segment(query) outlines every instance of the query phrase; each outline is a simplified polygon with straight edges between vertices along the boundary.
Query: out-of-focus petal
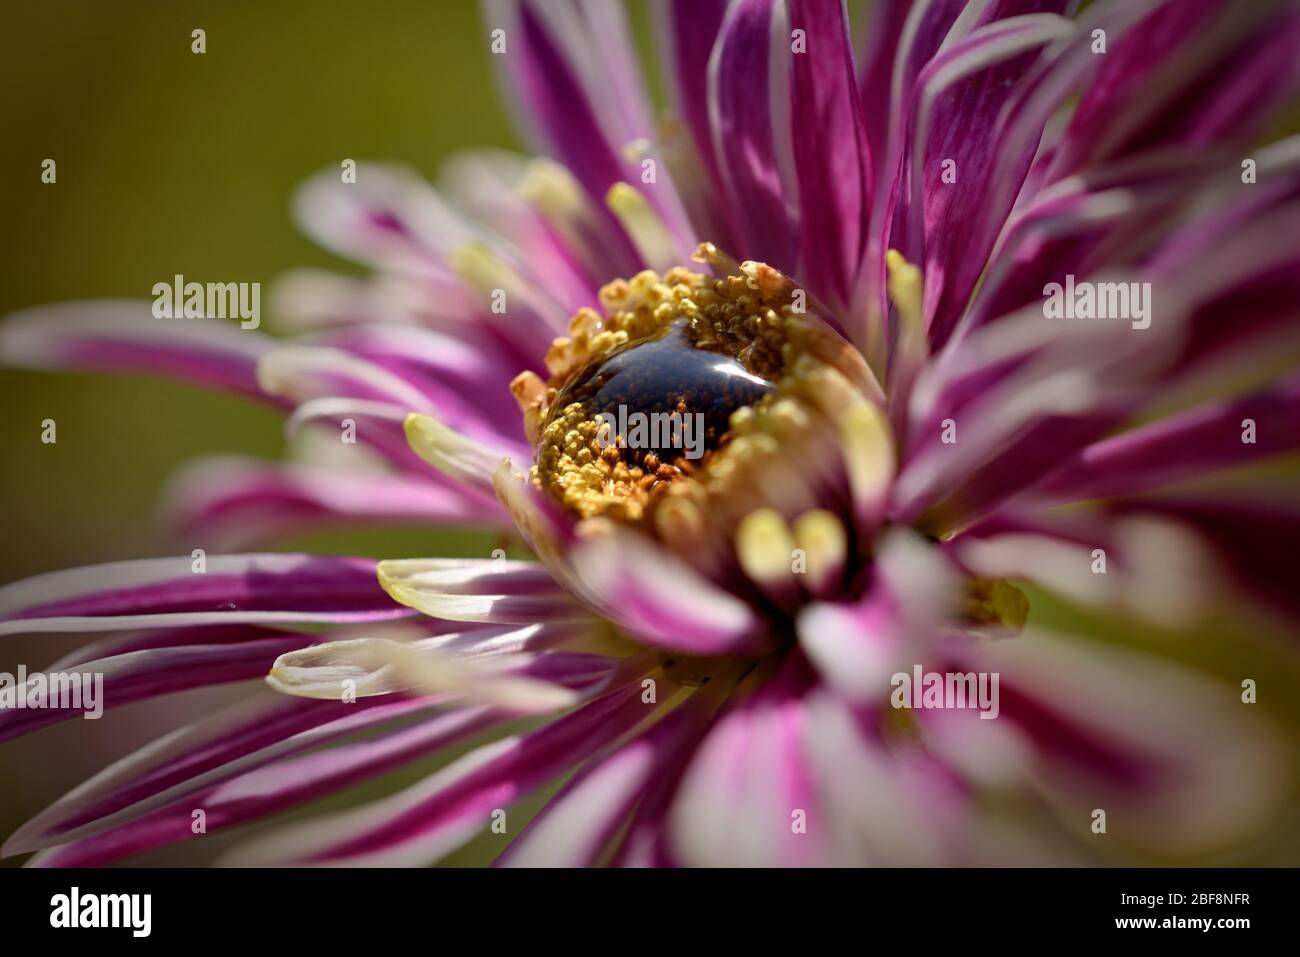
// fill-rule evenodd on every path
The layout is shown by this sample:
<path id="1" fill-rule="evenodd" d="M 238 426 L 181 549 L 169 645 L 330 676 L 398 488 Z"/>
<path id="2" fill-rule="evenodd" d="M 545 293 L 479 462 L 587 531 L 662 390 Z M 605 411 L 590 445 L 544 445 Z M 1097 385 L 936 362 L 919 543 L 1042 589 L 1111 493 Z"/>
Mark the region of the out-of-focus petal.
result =
<path id="1" fill-rule="evenodd" d="M 765 622 L 751 605 L 707 580 L 663 548 L 630 532 L 607 528 L 582 540 L 575 546 L 572 558 L 583 596 L 603 614 L 649 645 L 700 655 L 757 654 L 769 649 L 772 640 Z"/>
<path id="2" fill-rule="evenodd" d="M 1094 72 L 1065 132 L 1054 163 L 1054 176 L 1161 145 L 1176 144 L 1192 149 L 1212 143 L 1246 142 L 1293 91 L 1300 76 L 1300 17 L 1290 4 L 1268 0 L 1246 7 L 1221 1 L 1190 3 L 1174 1 L 1145 6 L 1150 10 L 1133 29 L 1111 38 L 1105 55 L 1094 58 Z M 1098 21 L 1103 29 L 1109 24 L 1104 16 Z"/>
<path id="3" fill-rule="evenodd" d="M 816 866 L 829 863 L 828 820 L 808 764 L 806 707 L 803 695 L 809 680 L 807 664 L 796 655 L 783 665 L 781 675 L 721 717 L 696 752 L 683 780 L 667 823 L 673 853 L 686 865 L 735 866 Z"/>
<path id="4" fill-rule="evenodd" d="M 499 859 L 496 864 L 513 867 L 571 867 L 592 865 L 621 822 L 676 753 L 694 743 L 705 728 L 711 708 L 694 697 L 672 711 L 647 732 L 608 755 L 595 758 L 552 799 Z"/>
<path id="5" fill-rule="evenodd" d="M 172 480 L 167 509 L 170 524 L 189 538 L 223 548 L 240 548 L 304 530 L 340 523 L 458 525 L 510 527 L 506 514 L 483 499 L 462 495 L 452 483 L 373 471 L 344 471 L 323 466 L 293 465 L 235 457 L 224 457 L 193 462 Z"/>
<path id="6" fill-rule="evenodd" d="M 999 714 L 997 720 L 980 720 L 973 711 L 933 710 L 921 715 L 963 723 L 978 741 L 982 726 L 1012 725 L 1030 749 L 1018 786 L 1039 791 L 1058 812 L 1064 825 L 1082 840 L 1097 840 L 1090 830 L 1094 808 L 1106 810 L 1107 838 L 1149 854 L 1203 854 L 1222 850 L 1248 838 L 1277 808 L 1294 765 L 1270 721 L 1240 703 L 1240 689 L 1219 686 L 1190 671 L 1132 652 L 1029 631 L 1018 640 L 984 646 L 979 667 L 1000 674 Z M 1097 847 L 1098 856 L 1122 853 L 1119 848 Z M 961 761 L 949 747 L 943 753 Z"/>
<path id="7" fill-rule="evenodd" d="M 1293 488 L 1280 492 L 1263 485 L 1219 493 L 1188 493 L 1157 496 L 1141 496 L 1116 502 L 1113 507 L 1121 514 L 1150 515 L 1170 518 L 1186 524 L 1213 546 L 1213 553 L 1228 569 L 1232 578 L 1246 594 L 1253 595 L 1289 619 L 1292 625 L 1300 619 L 1300 591 L 1296 587 L 1294 567 L 1295 543 L 1300 540 L 1300 502 L 1296 501 Z"/>
<path id="8" fill-rule="evenodd" d="M 1140 492 L 1259 458 L 1285 453 L 1300 448 L 1300 377 L 1294 376 L 1244 398 L 1215 401 L 1125 432 L 1085 448 L 1049 476 L 1033 494 L 1035 500 L 1066 501 Z M 1243 440 L 1246 420 L 1254 423 L 1253 442 Z"/>
<path id="9" fill-rule="evenodd" d="M 0 327 L 0 363 L 34 368 L 156 374 L 220 389 L 226 389 L 264 400 L 268 398 L 259 385 L 255 372 L 258 360 L 276 346 L 273 339 L 253 329 L 241 329 L 230 323 L 210 318 L 155 318 L 149 302 L 128 300 L 95 300 L 32 308 L 11 314 Z"/>

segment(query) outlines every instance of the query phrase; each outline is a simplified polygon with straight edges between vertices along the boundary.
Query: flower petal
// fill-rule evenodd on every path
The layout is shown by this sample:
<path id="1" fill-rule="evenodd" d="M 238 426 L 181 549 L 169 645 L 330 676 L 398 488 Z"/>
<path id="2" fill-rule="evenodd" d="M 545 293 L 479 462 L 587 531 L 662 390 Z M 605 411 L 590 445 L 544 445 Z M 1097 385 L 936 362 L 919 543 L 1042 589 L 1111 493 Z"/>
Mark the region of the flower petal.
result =
<path id="1" fill-rule="evenodd" d="M 862 253 L 869 213 L 873 171 L 858 95 L 846 5 L 830 3 L 789 0 L 789 28 L 803 32 L 806 48 L 790 57 L 790 131 L 799 186 L 800 272 L 822 297 L 843 305 L 849 301 Z"/>
<path id="2" fill-rule="evenodd" d="M 903 175 L 909 194 L 905 226 L 896 226 L 889 242 L 910 261 L 920 263 L 925 283 L 924 310 L 931 341 L 940 346 L 946 341 L 966 305 L 1014 197 L 1012 188 L 1023 180 L 1037 148 L 1037 137 L 1022 144 L 1017 162 L 1008 166 L 1001 126 L 1008 87 L 1014 87 L 1031 68 L 1039 50 L 1070 37 L 1075 29 L 1067 19 L 1051 14 L 1032 14 L 1001 20 L 972 32 L 929 63 L 918 77 L 917 101 L 913 116 L 914 133 Z M 979 188 L 997 162 L 1003 163 L 998 191 Z M 971 130 L 986 131 L 983 136 L 970 135 Z"/>
<path id="3" fill-rule="evenodd" d="M 738 0 L 731 5 L 709 62 L 709 108 L 715 151 L 727 182 L 732 207 L 738 212 L 746 247 L 733 251 L 743 258 L 763 261 L 791 274 L 797 274 L 796 188 L 792 156 L 782 156 L 782 144 L 789 144 L 789 105 L 785 79 L 789 63 L 789 34 L 778 21 L 783 10 L 770 0 Z"/>
<path id="4" fill-rule="evenodd" d="M 568 867 L 591 866 L 627 814 L 635 806 L 651 782 L 681 749 L 692 746 L 703 732 L 712 709 L 693 697 L 658 722 L 647 732 L 606 756 L 594 757 L 539 813 L 496 862 L 498 866 L 523 867 Z"/>
<path id="5" fill-rule="evenodd" d="M 226 861 L 233 865 L 297 865 L 418 866 L 430 863 L 458 847 L 486 826 L 495 811 L 504 811 L 513 803 L 629 731 L 654 712 L 657 706 L 642 704 L 639 684 L 606 695 L 535 731 L 487 745 L 450 764 L 422 782 L 391 797 L 354 810 L 311 821 L 234 850 Z"/>
<path id="6" fill-rule="evenodd" d="M 1295 88 L 1300 40 L 1300 17 L 1286 3 L 1260 3 L 1246 10 L 1237 5 L 1216 1 L 1199 3 L 1164 2 L 1154 6 L 1133 29 L 1111 39 L 1105 56 L 1095 57 L 1095 71 L 1064 135 L 1053 166 L 1057 176 L 1115 157 L 1166 144 L 1179 144 L 1191 149 L 1209 143 L 1246 142 Z"/>
<path id="7" fill-rule="evenodd" d="M 516 714 L 544 714 L 573 706 L 581 697 L 575 690 L 608 675 L 614 660 L 598 655 L 553 652 L 544 654 L 498 651 L 494 654 L 460 657 L 435 641 L 400 642 L 391 639 L 363 638 L 330 642 L 286 653 L 276 660 L 266 682 L 280 693 L 329 700 L 367 697 L 403 691 L 421 694 L 442 703 L 486 704 Z"/>
<path id="8" fill-rule="evenodd" d="M 1203 854 L 1236 846 L 1280 808 L 1295 762 L 1270 720 L 1240 705 L 1239 689 L 1226 688 L 1182 668 L 1130 651 L 1038 632 L 1025 634 L 1020 640 L 982 646 L 987 657 L 978 667 L 1000 673 L 1000 712 L 997 721 L 972 720 L 974 713 L 943 712 L 970 725 L 1013 725 L 1029 744 L 1031 774 L 1024 783 L 1042 792 L 1081 836 L 1086 834 L 1094 808 L 1106 808 L 1108 834 L 1149 854 Z"/>
<path id="9" fill-rule="evenodd" d="M 74 668 L 52 666 L 44 672 L 46 688 L 56 688 L 59 677 L 71 672 L 103 681 L 96 705 L 102 710 L 161 695 L 201 687 L 256 678 L 264 675 L 279 655 L 314 642 L 319 636 L 278 632 L 267 629 L 264 638 L 214 644 L 198 644 L 137 650 L 79 662 Z M 20 736 L 57 722 L 90 714 L 86 707 L 64 708 L 52 706 L 0 709 L 0 741 Z"/>
<path id="10" fill-rule="evenodd" d="M 490 445 L 462 435 L 430 415 L 412 413 L 405 419 L 404 430 L 411 447 L 424 461 L 455 479 L 475 488 L 489 492 L 494 491 L 493 476 L 500 464 L 511 455 L 510 449 Z"/>
<path id="11" fill-rule="evenodd" d="M 274 347 L 276 341 L 259 332 L 214 319 L 162 319 L 153 317 L 150 302 L 129 300 L 97 300 L 31 308 L 13 314 L 0 327 L 0 363 L 38 368 L 159 374 L 220 389 L 227 389 L 260 399 L 267 399 L 254 375 L 257 361 Z"/>
<path id="12" fill-rule="evenodd" d="M 1241 399 L 1215 401 L 1125 432 L 1085 448 L 1049 476 L 1033 494 L 1036 500 L 1070 501 L 1146 491 L 1160 485 L 1193 477 L 1255 459 L 1300 449 L 1300 377 L 1295 376 Z M 1253 442 L 1243 440 L 1243 422 L 1254 422 Z"/>
<path id="13" fill-rule="evenodd" d="M 104 866 L 125 857 L 194 838 L 194 812 L 201 809 L 206 832 L 225 830 L 274 813 L 296 808 L 384 773 L 466 739 L 502 720 L 488 709 L 465 709 L 430 716 L 408 727 L 373 738 L 283 760 L 246 772 L 176 803 L 148 813 L 112 829 L 42 851 L 28 863 L 33 867 L 81 867 Z"/>
<path id="14" fill-rule="evenodd" d="M 410 616 L 410 612 L 388 599 L 375 579 L 375 562 L 365 559 L 284 554 L 209 556 L 201 573 L 188 558 L 147 559 L 90 566 L 47 573 L 0 588 L 0 634 L 60 631 L 109 631 L 148 627 L 247 622 L 265 623 L 375 621 Z"/>
<path id="15" fill-rule="evenodd" d="M 377 726 L 390 720 L 432 710 L 429 702 L 419 699 L 360 699 L 351 704 L 293 698 L 262 690 L 230 707 L 178 729 L 124 757 L 69 792 L 14 833 L 2 847 L 5 856 L 77 840 L 103 832 L 271 761 Z"/>
<path id="16" fill-rule="evenodd" d="M 604 615 L 650 645 L 701 655 L 758 654 L 769 649 L 771 640 L 765 623 L 746 602 L 706 580 L 685 563 L 636 534 L 607 527 L 580 540 L 572 554 L 575 573 L 581 585 L 581 594 Z"/>
<path id="17" fill-rule="evenodd" d="M 806 713 L 801 698 L 808 681 L 807 664 L 794 655 L 775 680 L 722 717 L 705 738 L 684 777 L 667 825 L 674 854 L 686 865 L 737 866 L 815 866 L 827 863 L 826 820 L 806 761 Z"/>
<path id="18" fill-rule="evenodd" d="M 461 494 L 452 483 L 373 471 L 346 471 L 325 466 L 291 465 L 238 457 L 222 457 L 192 462 L 173 479 L 167 498 L 168 523 L 188 536 L 224 548 L 238 548 L 327 524 L 352 523 L 510 526 L 505 512 L 487 502 Z"/>
<path id="19" fill-rule="evenodd" d="M 432 617 L 452 620 L 526 624 L 567 621 L 578 622 L 588 620 L 591 616 L 557 585 L 545 567 L 535 562 L 499 560 L 415 560 L 382 561 L 378 568 L 380 583 L 393 599 Z"/>
<path id="20" fill-rule="evenodd" d="M 638 61 L 628 39 L 622 10 L 611 4 L 556 5 L 527 0 L 492 0 L 486 5 L 489 25 L 505 30 L 506 50 L 497 59 L 514 101 L 525 107 L 515 115 L 520 125 L 545 153 L 565 163 L 598 206 L 617 182 L 640 182 L 637 169 L 623 157 L 623 149 L 639 140 L 651 140 L 654 132 L 638 74 L 630 67 Z M 660 170 L 644 194 L 675 240 L 680 258 L 684 263 L 696 243 L 666 169 Z M 626 246 L 627 238 L 610 217 L 609 241 Z"/>

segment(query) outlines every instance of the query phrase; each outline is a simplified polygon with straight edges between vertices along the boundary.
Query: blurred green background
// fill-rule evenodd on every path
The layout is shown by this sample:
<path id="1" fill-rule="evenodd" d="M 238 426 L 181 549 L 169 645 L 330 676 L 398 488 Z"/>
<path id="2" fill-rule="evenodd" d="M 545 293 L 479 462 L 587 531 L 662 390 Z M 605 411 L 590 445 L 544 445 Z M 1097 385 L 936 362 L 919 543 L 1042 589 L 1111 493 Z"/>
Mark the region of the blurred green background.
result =
<path id="1" fill-rule="evenodd" d="M 474 2 L 300 0 L 197 2 L 61 0 L 43 4 L 5 4 L 0 32 L 0 84 L 5 146 L 0 155 L 6 233 L 0 314 L 42 303 L 92 297 L 149 297 L 152 283 L 179 273 L 203 280 L 259 281 L 266 285 L 288 268 L 310 264 L 358 272 L 299 235 L 289 217 L 289 198 L 302 179 L 345 158 L 396 160 L 432 176 L 450 151 L 478 144 L 517 147 L 491 75 L 485 30 Z M 156 496 L 169 474 L 189 457 L 227 452 L 276 457 L 282 451 L 281 416 L 242 400 L 163 380 L 16 372 L 0 370 L 3 537 L 0 583 L 71 565 L 176 552 L 156 520 Z M 129 706 L 98 722 L 73 721 L 3 745 L 0 763 L 0 836 L 125 750 L 236 692 L 228 688 Z M 395 556 L 487 552 L 486 539 L 412 531 L 332 533 L 281 543 L 277 547 Z M 45 666 L 70 645 L 67 639 L 35 635 L 0 644 L 0 671 Z M 58 444 L 40 444 L 40 421 L 57 420 Z M 57 160 L 57 184 L 40 183 L 41 161 Z M 191 53 L 191 30 L 206 29 L 207 53 Z"/>

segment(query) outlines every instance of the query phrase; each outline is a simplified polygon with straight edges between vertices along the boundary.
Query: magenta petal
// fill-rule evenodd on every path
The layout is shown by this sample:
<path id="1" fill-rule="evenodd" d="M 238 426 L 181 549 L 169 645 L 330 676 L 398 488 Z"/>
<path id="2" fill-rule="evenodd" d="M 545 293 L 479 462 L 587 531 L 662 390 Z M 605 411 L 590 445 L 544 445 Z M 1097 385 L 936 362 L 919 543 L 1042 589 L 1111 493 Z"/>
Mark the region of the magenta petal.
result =
<path id="1" fill-rule="evenodd" d="M 219 458 L 192 463 L 172 482 L 167 509 L 171 525 L 193 540 L 208 542 L 219 548 L 239 548 L 268 541 L 284 535 L 331 524 L 403 524 L 509 526 L 504 511 L 479 498 L 469 497 L 437 472 L 420 478 L 380 472 L 346 471 L 331 468 L 235 458 Z"/>
<path id="2" fill-rule="evenodd" d="M 689 130 L 695 146 L 714 185 L 722 183 L 709 113 L 708 63 L 722 26 L 729 0 L 668 0 L 654 7 L 664 18 L 661 27 L 667 83 L 673 94 L 676 108 Z M 726 248 L 729 237 L 725 235 L 714 239 Z"/>
<path id="3" fill-rule="evenodd" d="M 1069 22 L 1051 15 L 1041 14 L 998 22 L 975 31 L 935 57 L 918 76 L 915 106 L 912 113 L 913 139 L 903 173 L 908 199 L 905 215 L 890 243 L 916 262 L 919 250 L 925 285 L 925 312 L 932 342 L 938 347 L 946 341 L 961 315 L 1038 147 L 1038 135 L 1022 136 L 1013 144 L 1003 135 L 1009 95 L 1032 69 L 1042 48 L 1070 34 Z M 991 182 L 996 167 L 998 190 L 981 188 L 979 184 Z"/>
<path id="4" fill-rule="evenodd" d="M 1295 563 L 1295 543 L 1300 540 L 1300 505 L 1293 496 L 1239 495 L 1220 494 L 1138 498 L 1116 502 L 1115 509 L 1122 514 L 1150 512 L 1183 520 L 1210 542 L 1245 593 L 1253 595 L 1293 623 L 1300 620 L 1300 590 L 1296 586 Z"/>
<path id="5" fill-rule="evenodd" d="M 796 655 L 787 660 L 779 676 L 749 699 L 738 704 L 712 728 L 694 756 L 676 797 L 669 821 L 671 845 L 676 856 L 686 864 L 721 866 L 815 866 L 826 863 L 828 833 L 805 747 L 806 713 L 803 697 L 810 680 L 806 662 Z"/>
<path id="6" fill-rule="evenodd" d="M 884 163 L 887 153 L 890 118 L 889 108 L 895 61 L 904 27 L 913 4 L 907 0 L 876 0 L 869 5 L 860 30 L 862 55 L 859 59 L 859 98 L 862 105 L 862 121 L 865 135 L 873 160 L 873 180 L 883 181 Z M 930 4 L 940 7 L 944 4 Z"/>
<path id="7" fill-rule="evenodd" d="M 709 65 L 709 98 L 711 123 L 720 166 L 728 182 L 732 203 L 743 225 L 744 248 L 732 251 L 738 257 L 764 261 L 790 274 L 797 274 L 797 237 L 792 197 L 793 169 L 782 166 L 778 144 L 788 137 L 789 105 L 785 96 L 774 97 L 774 91 L 786 89 L 771 82 L 770 72 L 788 68 L 790 40 L 774 26 L 775 6 L 771 0 L 737 0 L 729 9 Z"/>
<path id="8" fill-rule="evenodd" d="M 653 712 L 654 706 L 642 704 L 640 683 L 622 688 L 532 732 L 488 745 L 468 754 L 417 785 L 382 801 L 274 834 L 232 855 L 231 864 L 330 865 L 344 864 L 414 866 L 431 863 L 489 825 L 495 811 L 506 811 L 510 805 L 632 729 Z"/>
<path id="9" fill-rule="evenodd" d="M 770 649 L 769 626 L 747 602 L 703 578 L 695 570 L 658 545 L 643 541 L 635 532 L 580 542 L 572 552 L 582 596 L 602 614 L 649 645 L 701 655 L 760 654 Z"/>
<path id="10" fill-rule="evenodd" d="M 417 174 L 399 165 L 362 163 L 358 168 L 356 182 L 342 183 L 337 168 L 321 171 L 300 186 L 294 200 L 294 213 L 300 227 L 322 246 L 338 254 L 377 267 L 385 267 L 437 281 L 449 278 L 444 257 L 449 248 L 473 235 L 469 225 Z"/>
<path id="11" fill-rule="evenodd" d="M 198 645 L 231 645 L 285 636 L 286 632 L 276 627 L 245 623 L 234 623 L 115 633 L 111 633 L 74 649 L 49 666 L 48 671 L 71 670 L 87 662 L 155 649 L 169 649 Z"/>
<path id="12" fill-rule="evenodd" d="M 1245 142 L 1295 89 L 1300 42 L 1300 17 L 1286 4 L 1261 3 L 1247 8 L 1221 0 L 1190 3 L 1170 2 L 1159 4 L 1129 31 L 1110 31 L 1113 40 L 1105 56 L 1094 58 L 1094 73 L 1067 129 L 1053 164 L 1053 178 L 1061 178 L 1086 166 L 1165 145 L 1201 146 L 1210 143 Z M 1120 16 L 1128 16 L 1123 4 L 1114 5 Z"/>
<path id="13" fill-rule="evenodd" d="M 30 862 L 33 867 L 100 867 L 127 856 L 194 838 L 194 811 L 201 808 L 208 832 L 234 827 L 252 820 L 297 807 L 379 775 L 491 727 L 500 718 L 487 709 L 464 709 L 428 717 L 412 725 L 380 736 L 281 761 L 249 771 L 171 805 L 149 813 L 119 827 L 43 851 Z"/>
<path id="14" fill-rule="evenodd" d="M 431 405 L 448 424 L 470 434 L 497 436 L 501 441 L 518 445 L 524 443 L 520 412 L 509 390 L 510 382 L 520 370 L 517 360 L 466 342 L 464 338 L 417 327 L 371 324 L 327 332 L 313 341 L 356 355 L 414 382 L 430 397 Z M 525 320 L 513 313 L 509 321 L 513 325 Z"/>
<path id="15" fill-rule="evenodd" d="M 3 853 L 9 855 L 76 840 L 101 832 L 276 759 L 434 707 L 426 699 L 360 698 L 352 704 L 288 697 L 265 690 L 226 709 L 178 729 L 122 759 L 74 789 L 15 832 L 4 845 Z"/>
<path id="16" fill-rule="evenodd" d="M 872 163 L 861 116 L 846 9 L 842 4 L 793 0 L 789 6 L 790 29 L 803 31 L 807 49 L 790 57 L 791 134 L 798 179 L 800 216 L 800 272 L 821 296 L 840 303 L 848 302 L 863 250 L 872 184 Z"/>
<path id="17" fill-rule="evenodd" d="M 135 628 L 246 622 L 260 623 L 379 621 L 413 614 L 390 600 L 378 584 L 373 560 L 286 554 L 209 556 L 201 573 L 190 558 L 144 559 L 51 572 L 0 588 L 0 634 L 29 632 L 122 630 Z"/>
<path id="18" fill-rule="evenodd" d="M 497 861 L 497 866 L 524 867 L 591 866 L 628 813 L 640 802 L 647 789 L 695 744 L 707 726 L 712 708 L 693 697 L 655 724 L 652 729 L 608 755 L 595 757 L 550 801 Z"/>
<path id="19" fill-rule="evenodd" d="M 1258 458 L 1300 449 L 1300 377 L 1292 377 L 1244 398 L 1210 403 L 1132 430 L 1087 447 L 1048 478 L 1033 494 L 1055 500 L 1089 499 L 1138 492 Z M 1243 422 L 1249 418 L 1255 423 L 1255 442 L 1243 442 Z"/>
<path id="20" fill-rule="evenodd" d="M 1188 195 L 1205 189 L 1222 173 L 1219 159 L 1190 157 L 1183 151 L 1163 151 L 1081 173 L 1069 189 L 1064 182 L 1044 191 L 1012 215 L 976 297 L 955 336 L 1007 315 L 1028 304 L 1041 301 L 1043 286 L 1068 274 L 1083 276 L 1097 272 L 1109 263 L 1144 261 L 1165 238 Z M 1272 199 L 1264 190 L 1251 202 L 1241 202 L 1234 190 L 1232 207 L 1244 215 L 1251 216 L 1258 204 L 1268 205 Z M 1228 225 L 1226 216 L 1206 216 L 1220 229 Z M 1131 227 L 1140 218 L 1143 229 Z"/>
<path id="21" fill-rule="evenodd" d="M 107 657 L 83 661 L 71 669 L 51 667 L 46 674 L 66 674 L 70 671 L 102 677 L 102 698 L 96 703 L 104 710 L 139 700 L 193 688 L 256 678 L 265 674 L 279 655 L 305 646 L 319 640 L 315 635 L 274 633 L 268 638 L 207 645 L 201 644 L 131 651 Z M 85 708 L 67 709 L 44 707 L 0 710 L 0 741 L 20 736 L 57 722 L 85 715 Z"/>
<path id="22" fill-rule="evenodd" d="M 605 208 L 605 196 L 611 186 L 620 181 L 632 181 L 618 152 L 637 136 L 649 134 L 644 127 L 634 135 L 615 108 L 602 108 L 597 91 L 584 83 L 580 62 L 568 52 L 564 40 L 580 45 L 584 37 L 571 35 L 575 28 L 584 33 L 586 26 L 579 17 L 566 34 L 556 35 L 555 25 L 548 22 L 547 10 L 531 0 L 499 0 L 487 6 L 489 27 L 504 30 L 508 51 L 497 59 L 510 95 L 506 99 L 524 106 L 515 114 L 518 123 L 543 152 L 560 160 L 587 190 L 605 225 L 606 240 L 621 262 L 632 264 L 640 261 L 625 233 Z M 550 10 L 558 18 L 563 12 Z"/>
<path id="23" fill-rule="evenodd" d="M 258 359 L 275 347 L 275 340 L 259 332 L 217 319 L 155 318 L 149 302 L 128 300 L 96 300 L 29 309 L 10 315 L 0 328 L 0 363 L 38 368 L 131 373 L 152 373 L 266 400 L 255 375 Z"/>

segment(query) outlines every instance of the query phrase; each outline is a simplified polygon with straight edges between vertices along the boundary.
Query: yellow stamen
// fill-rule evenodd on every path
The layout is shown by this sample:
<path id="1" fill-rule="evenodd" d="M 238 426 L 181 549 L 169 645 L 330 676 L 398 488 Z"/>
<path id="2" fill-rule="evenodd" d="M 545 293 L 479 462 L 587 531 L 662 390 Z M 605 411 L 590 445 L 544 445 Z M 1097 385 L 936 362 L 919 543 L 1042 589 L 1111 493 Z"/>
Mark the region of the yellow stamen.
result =
<path id="1" fill-rule="evenodd" d="M 1021 590 L 1003 579 L 975 578 L 967 582 L 966 616 L 977 625 L 994 626 L 997 630 L 1018 634 L 1023 628 L 1028 616 L 1029 600 Z"/>
<path id="2" fill-rule="evenodd" d="M 897 250 L 890 249 L 886 255 L 886 263 L 888 274 L 888 291 L 890 298 L 906 323 L 912 324 L 921 322 L 923 303 L 923 281 L 920 269 L 906 260 Z"/>
<path id="3" fill-rule="evenodd" d="M 667 228 L 644 194 L 625 182 L 619 182 L 611 186 L 606 196 L 606 203 L 627 232 L 643 259 L 655 268 L 664 269 L 671 265 L 677 257 L 675 244 Z"/>
<path id="4" fill-rule="evenodd" d="M 551 160 L 538 158 L 529 163 L 516 187 L 516 192 L 529 204 L 540 210 L 549 219 L 558 222 L 581 218 L 586 211 L 586 201 L 579 183 L 565 167 Z"/>
<path id="5" fill-rule="evenodd" d="M 454 249 L 450 257 L 450 265 L 459 276 L 480 292 L 488 293 L 497 289 L 512 291 L 522 289 L 522 284 L 517 274 L 482 242 L 469 241 Z"/>
<path id="6" fill-rule="evenodd" d="M 788 584 L 791 580 L 795 541 L 783 517 L 775 509 L 765 508 L 751 512 L 741 521 L 736 534 L 737 555 L 744 571 L 756 583 L 767 588 Z"/>
<path id="7" fill-rule="evenodd" d="M 843 570 L 847 554 L 847 538 L 843 524 L 838 516 L 826 510 L 815 510 L 806 513 L 797 519 L 793 527 L 795 541 L 806 557 L 809 590 L 815 594 L 833 586 Z"/>
<path id="8" fill-rule="evenodd" d="M 874 512 L 879 506 L 892 478 L 894 470 L 894 450 L 889 422 L 883 410 L 874 404 L 862 402 L 851 409 L 841 420 L 841 442 L 854 500 L 861 512 Z"/>

